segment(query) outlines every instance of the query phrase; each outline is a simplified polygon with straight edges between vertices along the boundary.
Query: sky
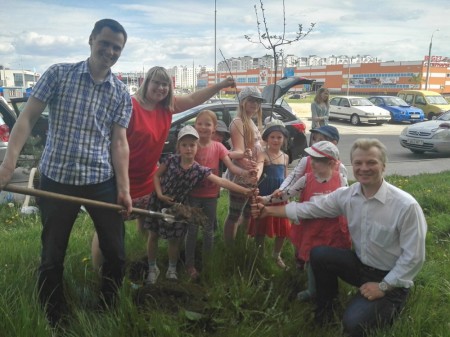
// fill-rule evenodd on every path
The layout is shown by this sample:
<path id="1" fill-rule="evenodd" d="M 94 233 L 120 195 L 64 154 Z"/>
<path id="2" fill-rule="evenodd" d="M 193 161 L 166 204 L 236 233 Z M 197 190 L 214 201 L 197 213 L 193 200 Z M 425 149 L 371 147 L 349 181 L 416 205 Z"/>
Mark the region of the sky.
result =
<path id="1" fill-rule="evenodd" d="M 43 73 L 51 64 L 63 62 L 75 62 L 86 59 L 90 53 L 88 38 L 96 21 L 105 18 L 114 18 L 124 26 L 128 34 L 128 40 L 119 60 L 113 68 L 114 72 L 140 72 L 156 65 L 165 67 L 201 65 L 213 68 L 215 59 L 219 62 L 226 58 L 245 56 L 259 57 L 272 52 L 258 42 L 258 30 L 255 6 L 261 23 L 260 30 L 264 30 L 260 0 L 102 0 L 0 0 L 0 64 L 8 68 L 29 70 Z M 428 54 L 431 37 L 433 34 L 432 55 L 450 57 L 450 7 L 447 0 L 285 0 L 285 18 L 283 22 L 283 0 L 263 0 L 264 12 L 269 33 L 279 35 L 285 30 L 286 38 L 292 40 L 301 24 L 305 33 L 314 22 L 314 29 L 300 41 L 281 47 L 286 55 L 327 57 L 333 55 L 370 55 L 385 61 L 418 61 Z M 254 43 L 245 39 L 244 35 L 249 35 Z"/>

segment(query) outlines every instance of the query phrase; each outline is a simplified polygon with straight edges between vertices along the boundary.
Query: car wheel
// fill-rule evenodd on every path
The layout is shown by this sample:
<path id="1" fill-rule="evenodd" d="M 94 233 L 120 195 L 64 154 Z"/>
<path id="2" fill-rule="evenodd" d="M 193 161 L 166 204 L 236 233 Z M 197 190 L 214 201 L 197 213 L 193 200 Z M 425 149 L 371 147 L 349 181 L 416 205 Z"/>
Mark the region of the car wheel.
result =
<path id="1" fill-rule="evenodd" d="M 437 118 L 435 114 L 432 112 L 430 112 L 427 117 L 429 121 L 430 120 L 433 120 Z"/>
<path id="2" fill-rule="evenodd" d="M 353 114 L 350 119 L 351 124 L 357 126 L 355 125 L 359 125 L 360 123 L 360 119 L 358 115 L 357 114 Z"/>
<path id="3" fill-rule="evenodd" d="M 411 149 L 409 150 L 415 154 L 422 154 L 426 151 L 421 150 L 413 149 Z"/>

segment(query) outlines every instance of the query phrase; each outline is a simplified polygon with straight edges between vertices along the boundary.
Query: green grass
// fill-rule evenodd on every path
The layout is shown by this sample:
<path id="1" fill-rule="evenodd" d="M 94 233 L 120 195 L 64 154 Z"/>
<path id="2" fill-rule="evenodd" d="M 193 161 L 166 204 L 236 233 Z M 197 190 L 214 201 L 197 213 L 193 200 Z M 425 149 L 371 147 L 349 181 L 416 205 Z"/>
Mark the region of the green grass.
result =
<path id="1" fill-rule="evenodd" d="M 179 267 L 180 282 L 165 282 L 164 275 L 167 264 L 167 252 L 165 243 L 161 242 L 158 260 L 162 273 L 156 285 L 135 290 L 130 282 L 143 283 L 138 262 L 145 261 L 145 241 L 135 228 L 134 222 L 127 223 L 126 247 L 129 266 L 127 277 L 120 292 L 120 300 L 116 310 L 98 314 L 94 309 L 98 293 L 99 279 L 90 264 L 90 245 L 93 229 L 89 216 L 80 214 L 71 236 L 65 264 L 65 287 L 72 314 L 67 329 L 57 336 L 72 337 L 115 336 L 119 337 L 164 336 L 263 336 L 291 336 L 330 337 L 340 336 L 340 326 L 318 328 L 311 324 L 313 304 L 299 303 L 293 299 L 296 292 L 305 286 L 306 276 L 294 268 L 293 249 L 289 243 L 283 249 L 284 260 L 292 267 L 287 271 L 279 270 L 269 257 L 273 242 L 266 240 L 265 258 L 258 255 L 253 242 L 241 232 L 233 248 L 224 247 L 220 227 L 217 233 L 215 248 L 201 272 L 202 277 L 199 283 L 190 283 L 180 262 Z M 450 205 L 448 201 L 450 172 L 429 175 L 425 174 L 413 177 L 389 176 L 387 180 L 412 194 L 423 207 L 429 227 L 427 238 L 427 260 L 416 280 L 416 285 L 401 316 L 391 329 L 374 333 L 375 337 L 394 336 L 449 336 L 450 278 L 449 256 L 450 230 Z M 40 218 L 35 215 L 21 216 L 19 204 L 11 207 L 3 203 L 0 207 L 0 333 L 2 337 L 53 336 L 38 302 L 35 291 L 40 250 Z M 223 194 L 218 213 L 221 225 L 226 213 L 227 197 Z M 341 283 L 341 301 L 344 305 L 348 298 L 347 294 L 355 290 Z"/>

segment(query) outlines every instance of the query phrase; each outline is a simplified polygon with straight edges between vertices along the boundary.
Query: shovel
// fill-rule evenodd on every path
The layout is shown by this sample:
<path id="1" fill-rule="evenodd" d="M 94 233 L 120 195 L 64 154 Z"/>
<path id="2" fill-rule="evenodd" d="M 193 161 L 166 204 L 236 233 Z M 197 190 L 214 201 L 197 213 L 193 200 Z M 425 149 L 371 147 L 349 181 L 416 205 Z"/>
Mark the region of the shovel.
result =
<path id="1" fill-rule="evenodd" d="M 19 194 L 28 195 L 38 197 L 49 198 L 54 199 L 80 204 L 87 206 L 99 207 L 114 210 L 121 211 L 125 211 L 124 207 L 120 205 L 89 199 L 76 197 L 52 192 L 45 191 L 28 187 L 23 187 L 9 184 L 4 186 L 3 190 Z M 159 218 L 170 223 L 175 221 L 175 217 L 170 214 L 161 213 L 137 208 L 132 208 L 131 212 L 139 215 L 156 218 Z"/>

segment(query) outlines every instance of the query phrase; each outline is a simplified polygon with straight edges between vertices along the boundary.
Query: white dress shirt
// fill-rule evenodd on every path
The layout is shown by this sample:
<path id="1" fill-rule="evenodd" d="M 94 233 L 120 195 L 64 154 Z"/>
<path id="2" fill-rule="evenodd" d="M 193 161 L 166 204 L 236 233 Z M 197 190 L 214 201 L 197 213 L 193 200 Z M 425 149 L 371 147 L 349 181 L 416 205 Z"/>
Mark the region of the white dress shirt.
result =
<path id="1" fill-rule="evenodd" d="M 286 207 L 286 216 L 298 224 L 300 218 L 314 218 L 335 217 L 342 214 L 346 216 L 354 250 L 363 264 L 378 269 L 389 271 L 385 278 L 386 282 L 392 286 L 410 288 L 413 284 L 413 280 L 420 270 L 425 260 L 425 239 L 427 227 L 426 221 L 421 207 L 411 195 L 384 181 L 376 194 L 368 200 L 362 193 L 360 183 L 355 183 L 348 188 L 343 187 L 325 196 L 315 197 L 310 202 L 302 203 L 291 202 Z"/>

